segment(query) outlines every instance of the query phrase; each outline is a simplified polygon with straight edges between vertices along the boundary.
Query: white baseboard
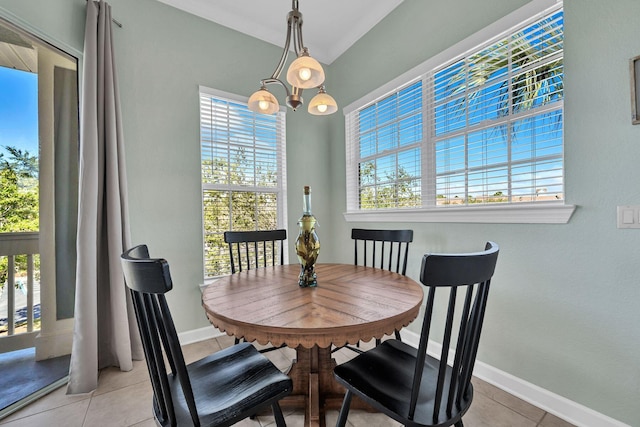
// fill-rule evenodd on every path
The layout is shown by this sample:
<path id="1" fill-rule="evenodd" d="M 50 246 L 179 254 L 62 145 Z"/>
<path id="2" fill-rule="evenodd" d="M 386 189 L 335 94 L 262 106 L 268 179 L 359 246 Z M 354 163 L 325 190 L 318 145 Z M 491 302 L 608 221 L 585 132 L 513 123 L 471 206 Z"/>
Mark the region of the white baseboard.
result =
<path id="1" fill-rule="evenodd" d="M 574 425 L 586 427 L 631 427 L 621 422 L 561 396 L 495 368 L 480 361 L 476 361 L 473 375 L 503 390 L 536 406 Z"/>
<path id="2" fill-rule="evenodd" d="M 182 332 L 177 335 L 181 345 L 185 345 L 225 335 L 217 329 L 212 326 L 208 326 L 194 330 Z"/>
<path id="3" fill-rule="evenodd" d="M 574 425 L 582 427 L 632 427 L 621 422 L 561 396 L 477 360 L 473 372 L 474 376 L 495 386 L 509 393 Z M 419 334 L 404 329 L 402 333 L 403 341 L 415 347 L 419 345 Z M 432 356 L 439 357 L 442 349 L 441 344 L 430 341 L 427 352 Z"/>

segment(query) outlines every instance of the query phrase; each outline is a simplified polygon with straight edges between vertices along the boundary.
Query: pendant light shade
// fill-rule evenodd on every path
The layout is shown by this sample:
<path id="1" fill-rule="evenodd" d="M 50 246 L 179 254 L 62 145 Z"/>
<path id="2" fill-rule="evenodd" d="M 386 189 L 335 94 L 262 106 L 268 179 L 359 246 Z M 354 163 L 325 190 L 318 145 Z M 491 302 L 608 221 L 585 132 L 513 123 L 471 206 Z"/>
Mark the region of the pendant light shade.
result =
<path id="1" fill-rule="evenodd" d="M 251 111 L 264 114 L 273 114 L 279 110 L 279 104 L 277 100 L 274 95 L 269 92 L 265 87 L 263 87 L 252 94 L 248 101 L 248 107 Z"/>
<path id="2" fill-rule="evenodd" d="M 295 87 L 302 89 L 308 89 L 318 87 L 324 82 L 325 78 L 324 70 L 318 61 L 308 55 L 308 53 L 305 49 L 302 55 L 292 62 L 287 72 L 287 79 L 288 83 Z"/>
<path id="3" fill-rule="evenodd" d="M 334 98 L 326 93 L 323 86 L 318 93 L 310 102 L 308 108 L 308 113 L 315 115 L 328 115 L 333 113 L 337 111 L 337 104 Z"/>

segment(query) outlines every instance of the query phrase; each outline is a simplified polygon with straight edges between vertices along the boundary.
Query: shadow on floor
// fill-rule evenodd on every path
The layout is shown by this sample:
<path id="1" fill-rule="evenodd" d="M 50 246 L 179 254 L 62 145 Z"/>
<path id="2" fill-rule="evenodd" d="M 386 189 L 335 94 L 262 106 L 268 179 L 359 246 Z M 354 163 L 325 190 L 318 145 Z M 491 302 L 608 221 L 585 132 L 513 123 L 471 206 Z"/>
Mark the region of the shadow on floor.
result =
<path id="1" fill-rule="evenodd" d="M 63 356 L 39 361 L 35 361 L 35 347 L 21 350 L 0 354 L 0 419 L 9 407 L 13 406 L 55 383 L 68 376 L 70 355 Z"/>

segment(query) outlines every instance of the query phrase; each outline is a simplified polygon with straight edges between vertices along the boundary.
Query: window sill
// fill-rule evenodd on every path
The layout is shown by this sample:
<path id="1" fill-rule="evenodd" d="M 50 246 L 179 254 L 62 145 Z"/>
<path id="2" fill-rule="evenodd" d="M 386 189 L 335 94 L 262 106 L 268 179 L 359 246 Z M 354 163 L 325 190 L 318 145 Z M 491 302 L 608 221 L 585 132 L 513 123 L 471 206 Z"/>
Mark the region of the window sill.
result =
<path id="1" fill-rule="evenodd" d="M 399 210 L 355 211 L 343 213 L 346 222 L 404 222 L 427 223 L 436 222 L 459 223 L 486 223 L 559 224 L 568 223 L 577 206 L 558 203 L 539 203 L 533 204 L 529 204 L 456 207 L 447 207 Z"/>

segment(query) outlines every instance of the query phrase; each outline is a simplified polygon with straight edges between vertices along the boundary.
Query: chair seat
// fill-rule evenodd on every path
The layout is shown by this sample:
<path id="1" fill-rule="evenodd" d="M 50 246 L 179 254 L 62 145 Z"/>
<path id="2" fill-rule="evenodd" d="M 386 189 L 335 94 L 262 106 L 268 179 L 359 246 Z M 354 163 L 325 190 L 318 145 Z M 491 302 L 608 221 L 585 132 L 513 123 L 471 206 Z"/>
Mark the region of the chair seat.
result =
<path id="1" fill-rule="evenodd" d="M 415 414 L 413 420 L 409 420 L 408 414 L 417 354 L 417 349 L 395 339 L 390 339 L 349 361 L 336 367 L 334 372 L 338 382 L 349 388 L 365 402 L 399 422 L 407 426 L 431 426 L 450 425 L 464 415 L 472 401 L 473 389 L 470 385 L 468 391 L 461 401 L 461 407 L 452 409 L 452 414 L 446 415 L 446 408 L 441 408 L 438 420 L 433 419 L 436 384 L 439 360 L 427 355 Z M 445 384 L 448 384 L 451 371 L 450 367 L 446 370 Z M 445 386 L 444 395 L 450 391 Z"/>
<path id="2" fill-rule="evenodd" d="M 215 353 L 188 365 L 187 369 L 196 401 L 196 405 L 202 426 L 224 426 L 232 424 L 243 418 L 254 414 L 257 406 L 268 409 L 270 404 L 278 400 L 291 390 L 291 379 L 281 372 L 254 348 L 251 344 L 241 343 Z M 170 374 L 169 381 L 173 396 L 180 396 L 174 403 L 178 425 L 192 425 L 192 420 L 178 379 Z"/>

